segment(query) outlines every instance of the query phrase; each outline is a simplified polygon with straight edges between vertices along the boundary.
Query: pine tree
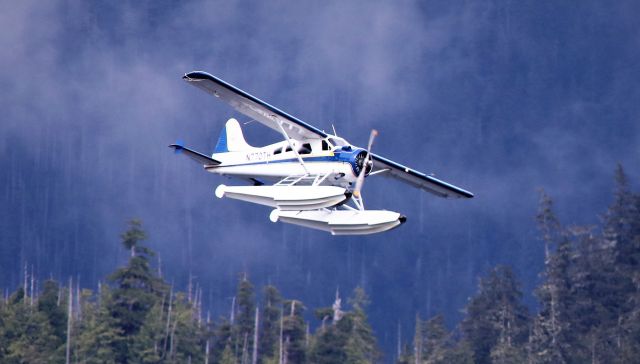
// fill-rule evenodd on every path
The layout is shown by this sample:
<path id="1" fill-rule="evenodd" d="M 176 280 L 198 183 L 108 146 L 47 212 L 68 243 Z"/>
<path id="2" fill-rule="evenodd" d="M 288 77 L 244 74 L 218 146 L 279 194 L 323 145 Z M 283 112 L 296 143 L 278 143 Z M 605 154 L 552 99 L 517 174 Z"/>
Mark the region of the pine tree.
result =
<path id="1" fill-rule="evenodd" d="M 448 349 L 445 361 L 445 363 L 468 364 L 475 364 L 474 355 L 471 345 L 468 341 L 464 339 L 457 343 L 453 346 Z"/>
<path id="2" fill-rule="evenodd" d="M 349 320 L 341 322 L 344 317 L 345 313 L 342 309 L 342 301 L 339 296 L 339 292 L 336 292 L 336 298 L 332 306 L 316 309 L 314 313 L 316 318 L 321 322 L 320 326 L 315 334 L 310 351 L 310 362 L 317 364 L 325 363 L 327 364 L 340 362 L 341 363 L 347 360 L 346 346 L 351 329 L 348 324 Z"/>
<path id="3" fill-rule="evenodd" d="M 604 239 L 613 252 L 612 265 L 615 286 L 614 290 L 618 295 L 620 300 L 613 330 L 613 345 L 620 354 L 615 357 L 616 362 L 624 363 L 640 356 L 640 203 L 640 195 L 633 193 L 630 189 L 628 179 L 620 163 L 615 170 L 615 185 L 614 200 L 604 217 L 604 226 L 603 231 Z"/>
<path id="4" fill-rule="evenodd" d="M 318 329 L 314 336 L 312 347 L 310 351 L 310 362 L 317 364 L 343 363 L 347 361 L 347 354 L 345 348 L 348 337 L 348 332 L 340 329 L 340 325 L 328 325 Z"/>
<path id="5" fill-rule="evenodd" d="M 60 289 L 58 283 L 52 280 L 48 280 L 44 282 L 43 291 L 38 300 L 38 310 L 44 314 L 52 328 L 53 332 L 57 339 L 58 345 L 62 345 L 62 343 L 65 339 L 66 331 L 66 313 L 63 307 L 62 307 L 57 304 L 58 300 L 58 296 Z"/>
<path id="6" fill-rule="evenodd" d="M 282 308 L 282 298 L 276 287 L 269 285 L 264 288 L 264 301 L 261 315 L 262 319 L 260 328 L 259 349 L 258 363 L 262 363 L 264 358 L 272 358 L 277 355 L 278 350 L 277 349 L 279 330 L 280 313 Z"/>
<path id="7" fill-rule="evenodd" d="M 543 239 L 545 250 L 545 270 L 543 274 L 544 282 L 537 288 L 536 295 L 540 303 L 540 310 L 533 323 L 533 336 L 530 341 L 531 356 L 536 362 L 545 363 L 563 363 L 569 361 L 569 353 L 571 346 L 576 342 L 570 331 L 570 312 L 572 304 L 572 291 L 571 276 L 573 248 L 553 211 L 553 202 L 549 196 L 542 192 L 539 211 L 536 220 Z"/>
<path id="8" fill-rule="evenodd" d="M 110 300 L 106 303 L 116 329 L 113 331 L 122 334 L 113 342 L 116 362 L 126 363 L 138 356 L 132 349 L 134 338 L 139 332 L 153 306 L 161 301 L 167 290 L 166 284 L 155 276 L 155 272 L 151 269 L 149 261 L 154 254 L 151 250 L 141 245 L 140 241 L 147 236 L 141 229 L 141 223 L 137 220 L 131 220 L 129 228 L 122 236 L 124 246 L 132 252 L 127 266 L 120 268 L 110 276 L 109 281 L 116 286 L 111 294 Z"/>
<path id="9" fill-rule="evenodd" d="M 34 310 L 33 307 L 24 304 L 25 296 L 23 288 L 19 288 L 18 291 L 11 296 L 5 310 L 3 330 L 7 346 L 2 350 L 4 354 L 3 362 L 10 363 L 48 363 L 52 361 L 59 362 L 64 361 L 63 359 L 60 340 L 56 336 L 46 314 L 38 310 Z"/>
<path id="10" fill-rule="evenodd" d="M 168 351 L 164 356 L 168 362 L 183 363 L 190 362 L 204 362 L 204 352 L 205 342 L 207 335 L 205 328 L 199 325 L 195 315 L 196 310 L 193 303 L 189 303 L 187 297 L 182 293 L 178 293 L 173 301 L 173 318 L 170 325 L 170 333 Z"/>
<path id="11" fill-rule="evenodd" d="M 9 340 L 7 336 L 6 327 L 8 324 L 8 319 L 7 315 L 8 311 L 7 309 L 8 305 L 8 301 L 5 301 L 4 298 L 0 300 L 0 362 L 3 361 L 6 355 L 6 349 L 9 343 Z"/>
<path id="12" fill-rule="evenodd" d="M 211 350 L 212 363 L 219 364 L 225 350 L 232 347 L 232 327 L 230 323 L 223 317 L 220 322 L 214 331 L 214 337 L 213 344 Z M 236 355 L 232 350 L 231 355 Z"/>
<path id="13" fill-rule="evenodd" d="M 86 301 L 83 307 L 83 319 L 80 324 L 77 339 L 77 349 L 76 354 L 82 363 L 91 364 L 107 363 L 108 364 L 115 364 L 115 347 L 117 342 L 121 340 L 122 336 L 122 332 L 117 326 L 114 319 L 111 315 L 108 308 L 111 300 L 111 293 L 109 288 L 105 286 L 101 291 L 98 299 L 101 305 L 94 302 Z"/>
<path id="14" fill-rule="evenodd" d="M 640 301 L 640 195 L 633 193 L 630 189 L 627 177 L 621 165 L 618 165 L 615 173 L 616 185 L 613 202 L 604 217 L 604 239 L 612 246 L 613 254 L 613 262 L 617 276 L 617 289 L 625 295 L 622 309 L 626 314 L 638 308 Z"/>
<path id="15" fill-rule="evenodd" d="M 422 353 L 424 359 L 427 364 L 442 364 L 447 363 L 449 351 L 447 347 L 447 343 L 449 335 L 445 326 L 443 315 L 437 315 L 423 323 L 425 329 L 424 338 L 425 336 L 423 355 Z"/>
<path id="16" fill-rule="evenodd" d="M 241 364 L 248 364 L 250 357 L 250 353 L 253 342 L 254 332 L 254 319 L 256 303 L 255 300 L 254 287 L 248 279 L 245 272 L 239 280 L 236 294 L 238 311 L 237 317 L 234 326 L 234 339 L 235 343 L 240 349 L 240 353 L 236 353 L 240 359 Z"/>
<path id="17" fill-rule="evenodd" d="M 129 221 L 129 229 L 121 235 L 122 242 L 125 248 L 130 251 L 131 258 L 135 257 L 136 253 L 136 250 L 140 248 L 139 243 L 147 239 L 146 233 L 142 229 L 142 222 L 138 219 L 133 219 Z"/>
<path id="18" fill-rule="evenodd" d="M 231 344 L 227 343 L 225 346 L 223 351 L 221 355 L 219 363 L 222 364 L 237 364 L 238 362 L 236 357 L 231 348 Z"/>
<path id="19" fill-rule="evenodd" d="M 571 333 L 581 345 L 572 344 L 571 353 L 572 361 L 612 362 L 616 356 L 617 351 L 615 338 L 619 335 L 618 328 L 618 321 L 623 315 L 624 292 L 619 285 L 620 281 L 616 275 L 613 252 L 611 246 L 607 244 L 605 240 L 593 234 L 590 229 L 582 228 L 572 228 L 572 235 L 576 248 L 572 278 L 572 295 L 573 303 L 570 308 L 570 318 Z"/>
<path id="20" fill-rule="evenodd" d="M 402 348 L 400 352 L 399 356 L 396 361 L 395 364 L 415 364 L 415 360 L 412 351 L 411 347 L 407 344 L 405 344 Z"/>
<path id="21" fill-rule="evenodd" d="M 503 266 L 498 266 L 489 273 L 488 277 L 481 279 L 478 293 L 470 301 L 466 308 L 467 315 L 461 324 L 462 330 L 473 351 L 475 363 L 491 363 L 491 351 L 501 342 L 508 346 L 518 346 L 526 342 L 528 329 L 528 316 L 526 308 L 521 303 L 522 295 L 513 273 L 510 268 Z"/>
<path id="22" fill-rule="evenodd" d="M 164 355 L 163 344 L 165 323 L 164 316 L 164 307 L 160 304 L 155 304 L 146 316 L 146 318 L 141 327 L 139 332 L 132 340 L 131 349 L 135 356 L 132 361 L 142 363 L 158 363 Z"/>
<path id="23" fill-rule="evenodd" d="M 287 363 L 298 363 L 303 364 L 307 362 L 306 353 L 305 337 L 306 331 L 306 327 L 303 316 L 305 308 L 301 302 L 296 300 L 286 300 L 284 304 L 283 331 L 284 349 L 284 356 Z"/>
<path id="24" fill-rule="evenodd" d="M 365 310 L 369 303 L 368 297 L 365 292 L 360 286 L 354 289 L 353 295 L 349 300 L 352 310 L 345 314 L 340 322 L 350 323 L 351 327 L 345 349 L 347 356 L 345 363 L 359 364 L 362 363 L 374 363 L 379 359 L 380 355 L 376 344 L 376 340 L 371 327 L 368 322 Z"/>

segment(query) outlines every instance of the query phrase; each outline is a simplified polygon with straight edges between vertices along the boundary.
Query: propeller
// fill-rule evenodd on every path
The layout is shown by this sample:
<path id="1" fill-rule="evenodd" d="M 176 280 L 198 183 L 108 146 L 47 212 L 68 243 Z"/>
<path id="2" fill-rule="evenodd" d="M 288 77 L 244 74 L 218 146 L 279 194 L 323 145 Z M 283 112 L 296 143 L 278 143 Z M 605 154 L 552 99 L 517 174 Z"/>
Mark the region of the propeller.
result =
<path id="1" fill-rule="evenodd" d="M 370 136 L 367 149 L 367 153 L 362 165 L 362 168 L 357 178 L 355 188 L 353 192 L 353 195 L 358 198 L 361 198 L 361 190 L 364 183 L 364 178 L 369 164 L 371 160 L 371 149 L 375 138 L 378 134 L 377 130 L 373 129 L 370 134 Z"/>

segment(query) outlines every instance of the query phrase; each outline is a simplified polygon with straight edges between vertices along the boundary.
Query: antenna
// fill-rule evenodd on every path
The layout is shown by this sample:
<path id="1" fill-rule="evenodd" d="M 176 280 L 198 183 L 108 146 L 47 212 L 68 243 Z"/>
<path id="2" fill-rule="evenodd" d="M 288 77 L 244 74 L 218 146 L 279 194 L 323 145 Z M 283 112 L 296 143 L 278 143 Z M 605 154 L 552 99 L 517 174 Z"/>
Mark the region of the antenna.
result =
<path id="1" fill-rule="evenodd" d="M 338 136 L 334 125 L 332 122 L 332 127 L 334 135 L 337 136 Z"/>

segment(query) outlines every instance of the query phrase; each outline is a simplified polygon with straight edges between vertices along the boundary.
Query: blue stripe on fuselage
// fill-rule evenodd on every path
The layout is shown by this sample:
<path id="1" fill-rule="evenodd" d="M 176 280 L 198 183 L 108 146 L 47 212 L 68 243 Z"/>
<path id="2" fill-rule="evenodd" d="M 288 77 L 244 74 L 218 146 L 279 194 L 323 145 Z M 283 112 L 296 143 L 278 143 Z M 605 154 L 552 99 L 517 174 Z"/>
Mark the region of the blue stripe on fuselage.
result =
<path id="1" fill-rule="evenodd" d="M 340 162 L 349 163 L 352 167 L 355 175 L 355 158 L 362 149 L 356 148 L 349 152 L 341 151 L 335 152 L 333 156 L 301 156 L 304 162 Z M 274 160 L 254 162 L 244 163 L 229 165 L 222 164 L 215 167 L 229 167 L 244 166 L 265 164 L 278 163 L 298 163 L 298 158 L 287 158 L 289 159 Z"/>

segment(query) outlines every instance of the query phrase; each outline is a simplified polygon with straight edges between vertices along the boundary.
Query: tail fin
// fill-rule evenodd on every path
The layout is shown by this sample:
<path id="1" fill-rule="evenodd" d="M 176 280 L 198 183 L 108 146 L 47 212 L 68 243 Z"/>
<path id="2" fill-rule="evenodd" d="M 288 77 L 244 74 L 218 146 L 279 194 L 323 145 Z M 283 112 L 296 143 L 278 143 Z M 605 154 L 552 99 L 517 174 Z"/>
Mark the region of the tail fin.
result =
<path id="1" fill-rule="evenodd" d="M 218 153 L 233 152 L 245 150 L 253 148 L 245 141 L 240 125 L 237 120 L 231 117 L 226 123 L 224 128 L 219 138 L 213 153 Z"/>

